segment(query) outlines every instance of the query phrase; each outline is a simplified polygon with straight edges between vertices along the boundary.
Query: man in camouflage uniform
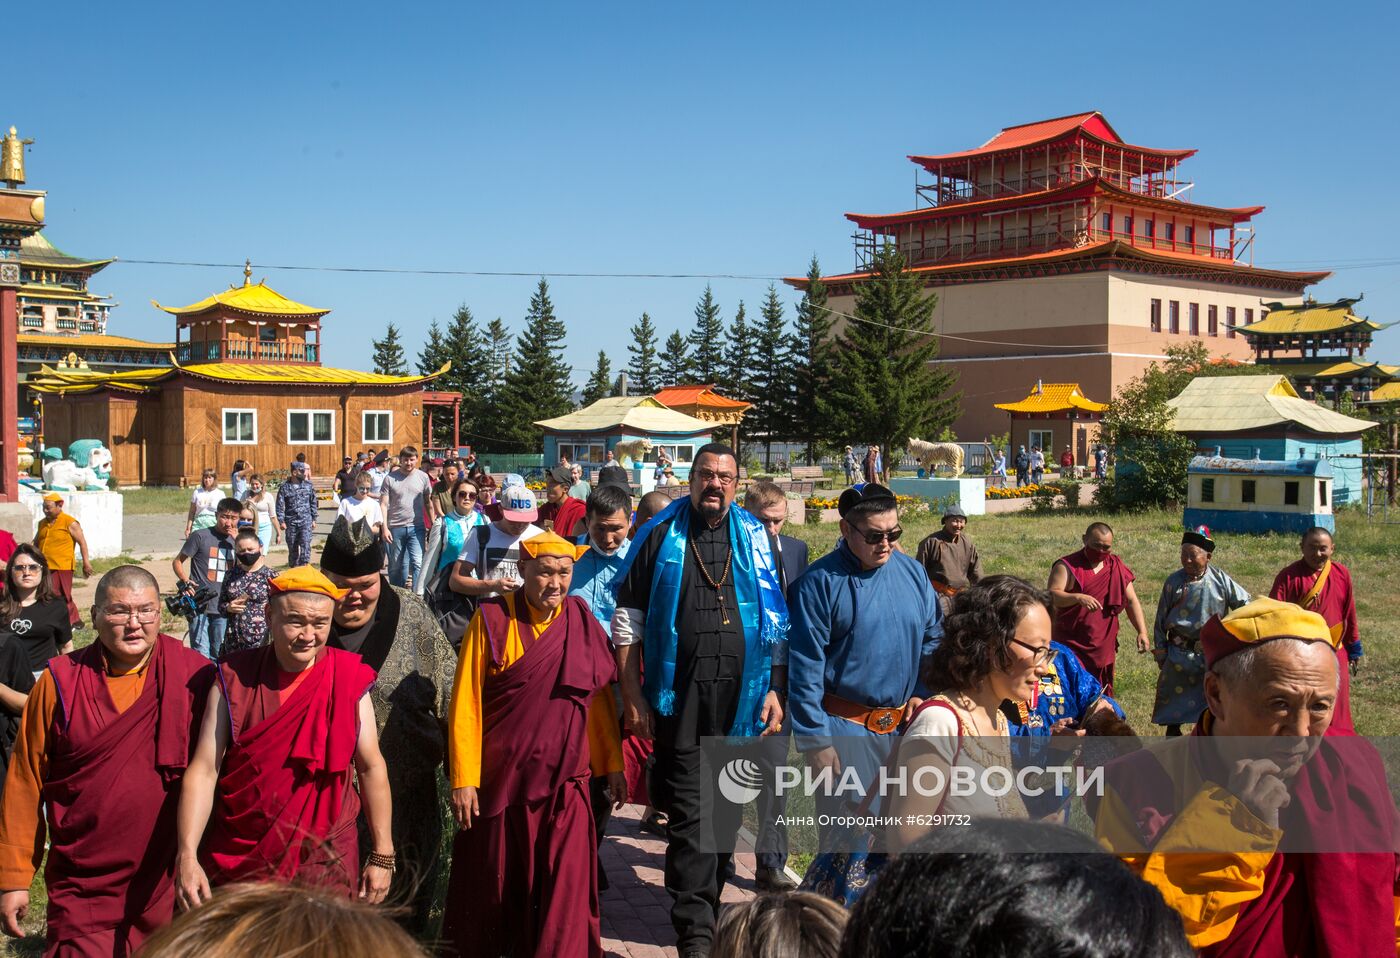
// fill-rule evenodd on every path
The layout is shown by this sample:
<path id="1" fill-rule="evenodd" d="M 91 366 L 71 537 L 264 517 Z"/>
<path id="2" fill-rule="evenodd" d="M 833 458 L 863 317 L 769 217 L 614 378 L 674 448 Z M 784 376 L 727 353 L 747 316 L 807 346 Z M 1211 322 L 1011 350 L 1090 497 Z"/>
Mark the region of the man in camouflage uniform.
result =
<path id="1" fill-rule="evenodd" d="M 278 489 L 276 500 L 276 510 L 278 521 L 288 547 L 290 567 L 295 568 L 310 563 L 311 539 L 318 511 L 318 503 L 315 490 L 308 477 L 309 468 L 305 462 L 296 462 L 288 479 Z"/>

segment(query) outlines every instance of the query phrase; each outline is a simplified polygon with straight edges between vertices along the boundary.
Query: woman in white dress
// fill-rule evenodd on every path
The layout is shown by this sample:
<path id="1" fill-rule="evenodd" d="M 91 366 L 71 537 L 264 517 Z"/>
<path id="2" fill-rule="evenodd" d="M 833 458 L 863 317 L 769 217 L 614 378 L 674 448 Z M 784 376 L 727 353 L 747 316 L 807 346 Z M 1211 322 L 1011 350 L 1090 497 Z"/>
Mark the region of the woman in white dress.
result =
<path id="1" fill-rule="evenodd" d="M 908 783 L 925 782 L 923 790 L 912 787 L 895 799 L 888 814 L 905 819 L 885 835 L 891 850 L 907 846 L 940 823 L 960 821 L 958 816 L 1026 819 L 1026 808 L 1013 787 L 1002 793 L 1007 774 L 1016 777 L 1006 719 L 1001 710 L 1002 702 L 1032 700 L 1052 661 L 1050 599 L 1047 592 L 1013 576 L 992 576 L 959 593 L 944 623 L 944 638 L 924 666 L 924 684 L 936 693 L 920 707 L 899 745 L 899 760 Z M 965 795 L 947 787 L 953 765 L 971 771 L 976 786 Z M 984 780 L 985 769 L 1007 769 Z"/>
<path id="2" fill-rule="evenodd" d="M 280 533 L 275 513 L 275 495 L 266 489 L 264 481 L 260 474 L 254 473 L 248 478 L 249 494 L 244 503 L 254 511 L 257 533 L 265 554 L 273 544 L 280 542 Z"/>
<path id="3" fill-rule="evenodd" d="M 216 470 L 205 468 L 202 473 L 200 485 L 193 490 L 187 518 L 185 533 L 186 539 L 193 531 L 214 527 L 218 503 L 226 497 L 223 491 L 217 484 Z"/>

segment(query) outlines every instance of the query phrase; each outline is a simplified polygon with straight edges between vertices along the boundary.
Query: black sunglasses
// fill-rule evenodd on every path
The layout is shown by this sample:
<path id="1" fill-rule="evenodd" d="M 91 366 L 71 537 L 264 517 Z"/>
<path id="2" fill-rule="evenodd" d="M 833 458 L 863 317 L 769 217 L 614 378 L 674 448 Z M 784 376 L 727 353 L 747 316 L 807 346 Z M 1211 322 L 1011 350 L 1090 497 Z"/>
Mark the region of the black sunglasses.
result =
<path id="1" fill-rule="evenodd" d="M 901 526 L 889 531 L 873 531 L 854 529 L 862 538 L 867 545 L 874 546 L 886 539 L 892 544 L 898 541 L 902 535 L 904 530 Z"/>

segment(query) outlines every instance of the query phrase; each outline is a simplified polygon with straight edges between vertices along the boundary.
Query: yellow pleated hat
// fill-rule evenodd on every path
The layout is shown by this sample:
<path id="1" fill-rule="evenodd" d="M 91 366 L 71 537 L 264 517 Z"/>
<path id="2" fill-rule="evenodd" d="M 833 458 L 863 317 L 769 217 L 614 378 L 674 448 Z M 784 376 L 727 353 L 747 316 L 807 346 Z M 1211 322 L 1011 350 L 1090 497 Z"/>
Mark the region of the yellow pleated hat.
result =
<path id="1" fill-rule="evenodd" d="M 269 580 L 269 587 L 274 591 L 281 593 L 303 592 L 323 595 L 339 601 L 349 590 L 336 587 L 321 571 L 310 565 L 304 565 L 283 571 Z"/>
<path id="2" fill-rule="evenodd" d="M 521 548 L 526 557 L 533 559 L 542 556 L 564 556 L 576 561 L 588 551 L 589 545 L 577 545 L 553 532 L 544 532 L 520 543 Z"/>
<path id="3" fill-rule="evenodd" d="M 1289 638 L 1327 643 L 1335 648 L 1338 643 L 1321 615 L 1304 609 L 1293 603 L 1266 598 L 1258 598 L 1222 617 L 1214 616 L 1201 631 L 1202 650 L 1208 666 L 1248 646 L 1281 638 Z"/>

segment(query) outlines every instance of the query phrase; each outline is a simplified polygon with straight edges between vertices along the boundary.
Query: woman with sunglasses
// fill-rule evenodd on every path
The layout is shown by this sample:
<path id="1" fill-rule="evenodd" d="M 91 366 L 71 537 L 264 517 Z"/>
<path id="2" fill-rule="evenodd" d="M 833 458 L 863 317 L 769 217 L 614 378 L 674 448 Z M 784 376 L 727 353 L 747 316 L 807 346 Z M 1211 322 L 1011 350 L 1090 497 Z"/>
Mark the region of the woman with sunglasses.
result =
<path id="1" fill-rule="evenodd" d="M 907 782 L 924 782 L 926 787 L 906 789 L 889 803 L 888 814 L 903 821 L 885 833 L 891 851 L 909 845 L 941 822 L 957 822 L 959 817 L 1028 818 L 1026 807 L 1015 789 L 981 788 L 986 769 L 1005 769 L 1014 781 L 1016 771 L 1002 703 L 1032 700 L 1052 661 L 1050 594 L 1014 576 L 992 576 L 958 594 L 945 621 L 942 641 L 924 665 L 923 682 L 934 694 L 918 708 L 899 746 L 897 759 Z M 972 795 L 947 787 L 954 766 L 973 775 Z M 1003 779 L 1000 772 L 984 780 L 999 787 Z"/>
<path id="2" fill-rule="evenodd" d="M 49 658 L 72 650 L 71 628 L 66 600 L 52 591 L 49 582 L 49 570 L 41 553 L 27 543 L 18 546 L 6 566 L 5 594 L 0 599 L 0 791 L 3 786 L 23 710 L 37 678 L 47 665 Z"/>
<path id="3" fill-rule="evenodd" d="M 430 596 L 434 595 L 434 587 L 440 585 L 440 591 L 445 598 L 448 592 L 445 581 L 438 581 L 459 559 L 469 534 L 476 526 L 489 524 L 487 518 L 476 508 L 479 492 L 477 485 L 469 477 L 459 476 L 452 485 L 449 493 L 454 508 L 441 517 L 430 531 L 422 567 L 429 572 L 421 577 L 422 583 L 415 583 L 419 594 Z"/>

